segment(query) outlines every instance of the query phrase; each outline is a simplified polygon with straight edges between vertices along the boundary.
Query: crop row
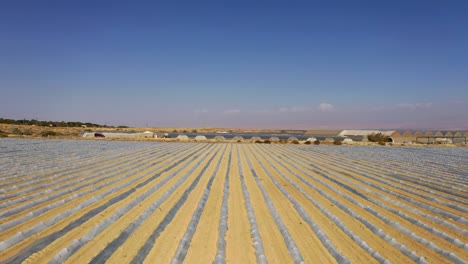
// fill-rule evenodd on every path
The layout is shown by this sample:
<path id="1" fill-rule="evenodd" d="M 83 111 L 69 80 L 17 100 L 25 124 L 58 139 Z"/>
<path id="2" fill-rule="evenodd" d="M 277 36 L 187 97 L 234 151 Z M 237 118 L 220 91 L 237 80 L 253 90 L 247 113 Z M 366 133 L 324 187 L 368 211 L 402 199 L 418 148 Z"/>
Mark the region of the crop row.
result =
<path id="1" fill-rule="evenodd" d="M 445 149 L 283 145 L 179 143 L 97 142 L 2 139 L 0 143 L 0 201 L 0 263 L 73 263 L 77 262 L 146 263 L 162 262 L 265 263 L 408 263 L 465 263 L 468 259 L 467 203 L 466 150 L 457 149 L 450 152 Z"/>

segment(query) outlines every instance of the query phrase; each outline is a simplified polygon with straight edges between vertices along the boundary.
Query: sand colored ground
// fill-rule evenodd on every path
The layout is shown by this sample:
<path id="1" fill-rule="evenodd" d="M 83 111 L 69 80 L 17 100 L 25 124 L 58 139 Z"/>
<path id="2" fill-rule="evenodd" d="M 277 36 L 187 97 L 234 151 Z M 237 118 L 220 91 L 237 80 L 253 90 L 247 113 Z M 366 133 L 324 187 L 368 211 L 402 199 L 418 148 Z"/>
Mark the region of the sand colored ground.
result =
<path id="1" fill-rule="evenodd" d="M 377 163 L 352 157 L 312 146 L 242 144 L 146 143 L 134 149 L 113 149 L 114 142 L 108 142 L 109 146 L 101 152 L 96 151 L 87 156 L 78 152 L 87 150 L 77 147 L 76 153 L 69 151 L 70 158 L 52 152 L 47 156 L 41 155 L 41 149 L 23 155 L 2 153 L 0 148 L 0 162 L 5 162 L 12 169 L 0 172 L 0 263 L 48 263 L 52 260 L 62 263 L 171 263 L 211 263 L 216 260 L 220 263 L 254 263 L 265 258 L 270 263 L 339 263 L 343 258 L 353 263 L 376 263 L 387 260 L 393 263 L 408 263 L 425 260 L 431 263 L 448 263 L 468 261 L 467 228 L 468 182 L 458 175 L 436 165 L 426 167 L 406 162 Z M 224 213 L 227 217 L 225 230 L 219 226 Z M 226 211 L 221 210 L 226 197 Z"/>

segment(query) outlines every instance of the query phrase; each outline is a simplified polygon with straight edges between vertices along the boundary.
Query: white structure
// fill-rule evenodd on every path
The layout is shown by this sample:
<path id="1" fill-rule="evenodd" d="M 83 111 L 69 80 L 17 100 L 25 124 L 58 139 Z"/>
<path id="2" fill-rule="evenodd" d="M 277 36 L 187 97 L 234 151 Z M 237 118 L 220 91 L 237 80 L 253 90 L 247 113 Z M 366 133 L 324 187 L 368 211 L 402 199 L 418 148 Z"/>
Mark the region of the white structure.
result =
<path id="1" fill-rule="evenodd" d="M 189 140 L 189 137 L 187 135 L 181 134 L 177 136 L 177 139 L 182 140 Z"/>
<path id="2" fill-rule="evenodd" d="M 242 141 L 245 139 L 241 136 L 236 136 L 232 139 L 235 141 Z"/>
<path id="3" fill-rule="evenodd" d="M 214 139 L 214 140 L 219 141 L 224 141 L 225 139 L 225 137 L 223 136 L 216 136 Z"/>
<path id="4" fill-rule="evenodd" d="M 195 138 L 196 141 L 200 141 L 207 140 L 206 136 L 202 135 L 197 135 Z"/>
<path id="5" fill-rule="evenodd" d="M 317 139 L 314 137 L 310 137 L 305 141 L 315 142 Z"/>
<path id="6" fill-rule="evenodd" d="M 254 136 L 255 137 L 253 137 L 249 140 L 252 142 L 261 141 L 263 140 L 259 137 Z"/>
<path id="7" fill-rule="evenodd" d="M 297 141 L 299 140 L 295 137 L 289 137 L 287 140 L 288 142 L 293 141 Z"/>
<path id="8" fill-rule="evenodd" d="M 271 142 L 280 142 L 280 139 L 277 137 L 272 137 L 268 140 Z"/>
<path id="9" fill-rule="evenodd" d="M 346 138 L 341 142 L 345 143 L 349 143 L 354 141 L 350 138 Z"/>
<path id="10" fill-rule="evenodd" d="M 158 132 L 159 133 L 154 133 L 154 138 L 168 138 L 169 136 L 169 134 L 168 133 Z"/>

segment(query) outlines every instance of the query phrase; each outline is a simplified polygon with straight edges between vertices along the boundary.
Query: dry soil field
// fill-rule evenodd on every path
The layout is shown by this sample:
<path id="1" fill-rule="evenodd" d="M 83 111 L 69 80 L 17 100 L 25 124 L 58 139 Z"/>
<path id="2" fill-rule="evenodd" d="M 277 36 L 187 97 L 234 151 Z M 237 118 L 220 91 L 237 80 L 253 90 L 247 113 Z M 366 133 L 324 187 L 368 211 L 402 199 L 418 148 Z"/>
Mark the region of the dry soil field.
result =
<path id="1" fill-rule="evenodd" d="M 464 263 L 468 261 L 468 148 L 418 148 L 235 144 L 171 143 L 0 139 L 0 263 L 190 263 Z"/>

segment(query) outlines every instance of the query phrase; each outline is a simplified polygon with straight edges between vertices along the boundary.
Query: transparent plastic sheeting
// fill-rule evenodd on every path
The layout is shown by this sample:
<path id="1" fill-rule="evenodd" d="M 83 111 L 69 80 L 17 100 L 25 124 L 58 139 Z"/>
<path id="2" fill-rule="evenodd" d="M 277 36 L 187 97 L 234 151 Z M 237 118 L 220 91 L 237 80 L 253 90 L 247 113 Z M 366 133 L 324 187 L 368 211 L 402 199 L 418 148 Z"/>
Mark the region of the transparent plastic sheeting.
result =
<path id="1" fill-rule="evenodd" d="M 425 245 L 449 259 L 455 263 L 464 263 L 462 259 L 452 252 L 445 251 L 436 246 L 435 244 L 417 236 L 413 233 L 396 223 L 377 213 L 376 211 L 364 206 L 356 201 L 352 197 L 343 194 L 333 188 L 333 187 L 319 179 L 309 174 L 291 163 L 287 163 L 329 188 L 360 207 L 371 213 L 402 232 L 408 235 L 415 240 Z M 375 227 L 370 223 L 368 221 L 353 213 L 355 218 L 359 220 L 373 231 L 377 231 L 376 233 L 388 241 L 392 242 L 391 244 L 398 249 L 404 254 L 418 262 L 425 261 L 424 258 L 418 257 L 415 252 L 409 252 L 404 245 L 399 244 L 395 239 L 388 236 L 389 235 L 381 236 L 384 235 L 382 230 Z M 431 229 L 427 228 L 427 230 L 443 238 L 459 247 L 466 249 L 467 245 L 455 238 L 451 238 L 447 234 L 439 232 L 435 229 Z M 332 174 L 328 169 L 325 174 L 314 169 L 314 172 L 342 186 L 343 184 L 336 181 L 335 179 L 337 178 L 344 181 L 348 181 L 336 173 Z M 337 201 L 330 197 L 334 204 L 346 211 L 350 211 L 349 209 L 342 205 Z M 359 195 L 369 201 L 373 201 L 369 197 L 363 196 L 361 192 Z M 306 166 L 307 164 L 301 163 L 296 157 L 294 162 Z M 423 204 L 412 199 L 406 198 L 415 203 Z M 317 166 L 309 163 L 308 165 L 317 168 Z M 315 189 L 322 194 L 325 194 L 319 189 Z M 334 179 L 332 179 L 327 175 L 333 175 Z M 397 196 L 401 199 L 402 194 Z M 440 213 L 442 211 L 438 210 L 436 211 Z M 285 158 L 281 161 L 285 162 Z M 353 189 L 352 193 L 356 193 Z M 464 234 L 467 230 L 463 230 Z M 427 206 L 427 208 L 433 208 L 428 206 Z M 349 189 L 348 185 L 346 189 Z M 457 217 L 458 220 L 461 217 Z M 368 188 L 366 191 L 369 192 Z"/>
<path id="2" fill-rule="evenodd" d="M 77 251 L 81 247 L 99 234 L 124 214 L 147 198 L 192 163 L 186 162 L 183 166 L 171 173 L 163 180 L 136 198 L 132 202 L 121 208 L 109 218 L 98 224 L 90 232 L 80 239 L 79 243 L 69 246 L 67 249 L 68 254 L 70 255 Z M 167 191 L 164 194 L 161 198 L 150 206 L 145 212 L 141 214 L 139 218 L 130 225 L 122 232 L 120 236 L 110 243 L 107 246 L 99 255 L 94 258 L 92 262 L 100 263 L 113 252 L 117 249 L 119 245 L 125 242 L 126 238 L 150 216 L 153 212 L 157 210 L 162 203 L 180 186 L 201 163 L 203 160 L 201 161 L 197 161 L 194 166 Z M 53 263 L 59 263 L 63 261 L 63 253 L 60 256 L 56 255 L 57 261 Z M 199 157 L 198 155 L 192 157 L 192 161 Z M 163 172 L 161 172 L 154 176 L 159 177 Z M 174 164 L 180 164 L 180 161 Z M 168 171 L 167 168 L 164 172 Z"/>

